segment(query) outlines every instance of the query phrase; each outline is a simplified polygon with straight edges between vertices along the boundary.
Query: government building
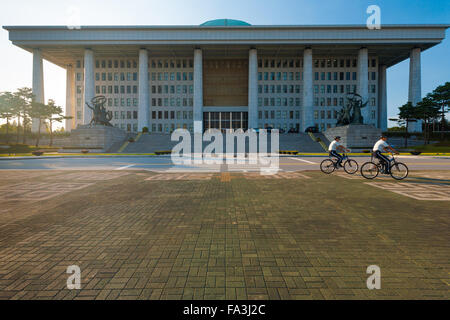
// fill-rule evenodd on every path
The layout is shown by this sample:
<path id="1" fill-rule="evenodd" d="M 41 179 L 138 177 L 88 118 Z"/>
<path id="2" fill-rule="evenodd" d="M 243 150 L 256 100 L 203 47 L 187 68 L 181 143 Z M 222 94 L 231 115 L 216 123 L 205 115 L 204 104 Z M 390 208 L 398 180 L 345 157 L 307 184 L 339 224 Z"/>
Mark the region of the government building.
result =
<path id="1" fill-rule="evenodd" d="M 86 105 L 94 96 L 102 95 L 107 98 L 105 106 L 112 114 L 111 124 L 129 132 L 139 132 L 146 126 L 150 132 L 169 133 L 178 127 L 200 132 L 209 128 L 228 129 L 269 127 L 303 132 L 307 127 L 316 126 L 322 131 L 335 126 L 338 112 L 346 102 L 346 95 L 356 91 L 368 104 L 362 110 L 365 123 L 373 125 L 383 130 L 387 130 L 387 68 L 409 58 L 409 90 L 408 99 L 414 104 L 421 100 L 421 52 L 439 44 L 445 37 L 446 25 L 382 25 L 380 29 L 372 30 L 363 25 L 253 25 L 237 20 L 222 19 L 209 21 L 197 26 L 6 26 L 13 44 L 33 54 L 33 78 L 32 87 L 36 101 L 44 102 L 43 59 L 67 69 L 66 114 L 74 117 L 66 122 L 66 130 L 75 129 L 78 125 L 90 123 L 92 112 Z M 421 131 L 420 124 L 416 124 L 415 131 Z M 33 122 L 33 129 L 37 130 L 37 123 Z"/>

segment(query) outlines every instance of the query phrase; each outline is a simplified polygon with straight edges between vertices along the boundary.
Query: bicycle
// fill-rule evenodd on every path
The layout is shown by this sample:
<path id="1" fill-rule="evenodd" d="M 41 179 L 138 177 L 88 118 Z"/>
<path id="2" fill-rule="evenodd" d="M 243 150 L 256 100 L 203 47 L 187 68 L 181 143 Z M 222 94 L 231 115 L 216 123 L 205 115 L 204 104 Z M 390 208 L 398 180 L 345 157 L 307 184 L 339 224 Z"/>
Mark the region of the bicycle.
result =
<path id="1" fill-rule="evenodd" d="M 401 180 L 405 179 L 408 175 L 409 171 L 408 167 L 403 163 L 397 161 L 393 153 L 391 152 L 392 157 L 389 160 L 390 168 L 390 172 L 385 172 L 384 167 L 380 161 L 374 162 L 374 154 L 372 153 L 371 161 L 364 163 L 361 167 L 361 174 L 364 178 L 369 179 L 373 179 L 377 177 L 380 173 L 388 175 L 397 180 Z"/>
<path id="2" fill-rule="evenodd" d="M 349 159 L 347 155 L 344 152 L 342 161 L 345 172 L 349 174 L 353 174 L 357 172 L 358 170 L 358 164 L 355 160 L 351 159 Z M 326 159 L 321 162 L 320 167 L 321 171 L 326 174 L 330 174 L 339 168 L 337 164 L 337 159 L 333 161 L 333 160 L 330 155 L 330 159 Z"/>

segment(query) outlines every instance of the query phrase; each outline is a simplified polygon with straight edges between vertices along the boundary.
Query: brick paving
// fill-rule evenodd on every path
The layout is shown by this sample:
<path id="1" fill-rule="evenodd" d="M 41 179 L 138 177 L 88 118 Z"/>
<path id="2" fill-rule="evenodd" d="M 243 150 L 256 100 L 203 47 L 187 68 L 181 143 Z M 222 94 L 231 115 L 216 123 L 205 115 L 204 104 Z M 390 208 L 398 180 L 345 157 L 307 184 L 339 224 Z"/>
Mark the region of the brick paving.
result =
<path id="1" fill-rule="evenodd" d="M 226 173 L 178 178 L 150 179 L 158 174 L 140 171 L 113 173 L 109 176 L 102 172 L 71 172 L 43 170 L 28 175 L 18 171 L 0 172 L 0 299 L 359 299 L 449 299 L 450 231 L 449 201 L 419 200 L 368 185 L 364 179 L 344 179 L 335 175 L 324 175 L 319 172 L 283 173 L 277 178 L 257 179 L 250 174 Z M 366 267 L 374 264 L 381 268 L 381 290 L 368 290 L 366 286 Z M 81 290 L 68 290 L 66 268 L 77 264 L 81 269 Z M 24 190 L 32 186 L 53 197 L 31 199 L 13 198 L 3 195 Z M 426 179 L 426 173 L 415 178 L 424 185 L 448 185 L 448 181 L 438 179 L 449 176 L 446 171 Z M 59 184 L 84 184 L 79 188 L 65 188 Z"/>

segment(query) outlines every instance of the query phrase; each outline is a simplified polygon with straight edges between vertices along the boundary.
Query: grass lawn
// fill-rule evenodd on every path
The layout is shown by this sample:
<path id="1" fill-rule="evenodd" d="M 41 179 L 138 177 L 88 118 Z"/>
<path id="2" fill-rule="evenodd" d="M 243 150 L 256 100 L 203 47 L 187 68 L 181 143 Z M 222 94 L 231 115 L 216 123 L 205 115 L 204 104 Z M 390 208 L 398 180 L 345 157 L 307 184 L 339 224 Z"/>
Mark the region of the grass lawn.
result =
<path id="1" fill-rule="evenodd" d="M 412 149 L 423 152 L 430 153 L 438 152 L 443 153 L 449 153 L 450 151 L 450 141 L 445 141 L 439 142 L 432 144 L 425 145 L 415 146 L 408 149 Z"/>

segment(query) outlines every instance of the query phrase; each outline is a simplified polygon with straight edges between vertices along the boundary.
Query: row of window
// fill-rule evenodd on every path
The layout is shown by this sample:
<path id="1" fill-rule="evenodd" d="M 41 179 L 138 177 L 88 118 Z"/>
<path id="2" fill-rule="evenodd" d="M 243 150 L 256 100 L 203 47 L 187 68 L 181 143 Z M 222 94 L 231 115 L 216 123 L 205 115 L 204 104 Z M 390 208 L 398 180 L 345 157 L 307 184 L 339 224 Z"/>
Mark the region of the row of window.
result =
<path id="1" fill-rule="evenodd" d="M 193 107 L 193 98 L 152 98 L 151 103 L 152 106 L 165 107 Z M 300 107 L 302 104 L 301 99 L 297 97 L 298 98 L 258 98 L 258 106 L 287 106 L 294 107 L 292 106 Z M 138 98 L 107 98 L 107 107 L 120 107 L 130 106 L 137 107 L 138 105 Z M 344 106 L 344 98 L 320 98 L 314 97 L 314 106 Z M 376 106 L 376 98 L 370 98 L 370 106 Z M 77 98 L 77 107 L 82 107 L 82 98 Z"/>
<path id="2" fill-rule="evenodd" d="M 120 111 L 120 114 L 119 111 L 113 111 L 113 119 L 115 120 L 122 119 L 138 119 L 138 112 L 136 111 Z"/>
<path id="3" fill-rule="evenodd" d="M 162 86 L 160 85 L 158 86 L 151 86 L 151 90 L 152 94 L 189 94 L 193 94 L 193 85 L 188 85 L 190 86 L 184 85 L 170 86 L 166 85 Z M 134 86 L 127 85 L 129 86 L 120 85 L 122 86 L 95 86 L 96 94 L 136 94 L 138 93 L 138 86 L 134 85 Z M 77 86 L 76 90 L 77 94 L 82 94 L 83 90 L 83 86 Z"/>
<path id="4" fill-rule="evenodd" d="M 347 93 L 356 92 L 357 90 L 357 85 L 319 85 L 315 85 L 314 84 L 313 89 L 314 94 L 318 94 L 319 93 L 319 89 L 320 87 L 320 92 L 321 94 L 328 93 Z M 376 93 L 376 85 L 369 85 L 368 88 L 368 92 L 371 93 Z"/>
<path id="5" fill-rule="evenodd" d="M 258 80 L 260 81 L 264 80 L 265 81 L 292 81 L 294 80 L 299 81 L 303 79 L 303 73 L 301 72 L 259 72 L 258 75 Z"/>
<path id="6" fill-rule="evenodd" d="M 315 59 L 313 62 L 315 68 L 339 68 L 337 67 L 344 68 L 357 67 L 358 61 L 357 59 Z M 374 68 L 378 65 L 376 59 L 368 59 L 368 66 Z"/>
<path id="7" fill-rule="evenodd" d="M 157 124 L 153 123 L 151 129 L 152 133 L 153 132 L 170 133 L 174 131 L 176 127 L 178 129 L 182 128 L 191 132 L 193 132 L 193 127 L 192 123 L 182 123 L 184 124 L 176 123 L 170 123 L 160 124 L 162 123 Z"/>
<path id="8" fill-rule="evenodd" d="M 297 111 L 291 110 L 290 111 L 284 110 L 285 111 L 277 110 L 266 110 L 264 111 L 258 111 L 258 119 L 295 119 L 300 119 L 300 111 L 296 110 Z"/>
<path id="9" fill-rule="evenodd" d="M 299 68 L 303 67 L 303 59 L 258 59 L 258 68 Z M 157 60 L 153 59 L 149 61 L 149 67 L 154 68 L 193 68 L 193 59 L 180 59 L 172 60 L 174 59 Z M 123 69 L 126 68 L 138 68 L 138 60 L 124 60 L 110 59 L 108 60 L 95 60 L 95 68 Z M 313 61 L 314 67 L 318 68 L 357 67 L 357 59 L 316 59 Z M 368 59 L 368 65 L 371 67 L 376 67 L 377 63 L 376 59 Z M 76 68 L 82 68 L 83 64 L 81 60 L 76 60 Z"/>
<path id="10" fill-rule="evenodd" d="M 124 60 L 110 59 L 108 60 L 95 60 L 95 67 L 98 68 L 120 69 L 128 68 L 138 68 L 138 60 Z M 149 60 L 149 67 L 154 68 L 193 68 L 193 59 L 179 59 L 175 60 Z M 84 65 L 82 60 L 76 60 L 76 68 L 83 68 Z"/>
<path id="11" fill-rule="evenodd" d="M 323 110 L 319 111 L 315 110 L 314 113 L 314 119 L 317 120 L 319 119 L 319 115 L 320 115 L 320 119 L 337 119 L 338 114 L 337 110 Z M 370 114 L 370 118 L 373 120 L 376 119 L 376 112 L 375 110 L 371 110 Z"/>
<path id="12" fill-rule="evenodd" d="M 353 81 L 357 80 L 357 72 L 332 72 L 334 73 L 330 72 L 324 73 L 326 72 L 320 72 L 320 79 L 319 76 L 319 72 L 315 72 L 314 75 L 314 80 L 319 81 L 319 80 L 323 81 L 327 80 L 328 81 L 342 81 L 347 80 L 345 81 L 353 80 Z M 373 80 L 375 81 L 377 79 L 376 72 L 369 72 L 368 74 L 368 78 L 369 80 Z M 345 74 L 345 79 L 344 77 Z"/>
<path id="13" fill-rule="evenodd" d="M 258 92 L 259 94 L 266 93 L 276 93 L 280 94 L 285 93 L 283 94 L 292 93 L 301 93 L 302 91 L 302 86 L 300 85 L 259 85 L 258 88 Z"/>
<path id="14" fill-rule="evenodd" d="M 331 97 L 325 98 L 323 97 L 319 99 L 320 98 L 315 97 L 314 100 L 314 106 L 344 106 L 344 98 L 334 98 L 329 98 Z M 372 98 L 374 97 L 370 98 L 370 106 L 376 106 L 376 98 Z M 338 103 L 339 100 L 339 105 Z"/>
<path id="15" fill-rule="evenodd" d="M 192 85 L 186 86 L 188 85 L 176 85 L 178 86 L 170 85 L 159 85 L 157 86 L 151 86 L 151 90 L 152 94 L 180 94 L 193 94 L 193 87 Z"/>
<path id="16" fill-rule="evenodd" d="M 153 120 L 154 119 L 158 119 L 162 120 L 169 119 L 193 119 L 193 112 L 191 111 L 152 111 L 151 115 Z"/>
<path id="17" fill-rule="evenodd" d="M 154 81 L 193 81 L 193 72 L 160 72 L 156 73 L 155 72 L 151 73 L 151 80 Z M 150 76 L 149 79 L 150 81 Z"/>
<path id="18" fill-rule="evenodd" d="M 271 97 L 273 98 L 258 98 L 258 106 L 288 106 L 292 107 L 295 106 L 300 107 L 301 105 L 301 99 L 297 97 L 298 98 L 277 98 Z"/>
<path id="19" fill-rule="evenodd" d="M 151 106 L 166 107 L 170 107 L 168 106 L 175 107 L 182 107 L 180 106 L 187 107 L 192 107 L 193 105 L 193 98 L 183 98 L 177 97 L 179 98 L 152 98 L 151 101 Z"/>
<path id="20" fill-rule="evenodd" d="M 272 106 L 270 107 L 279 106 L 287 106 L 292 107 L 294 106 L 299 107 L 303 104 L 300 98 L 258 98 L 258 107 L 267 106 Z M 327 98 L 323 97 L 319 99 L 320 98 L 314 97 L 314 106 L 338 106 L 338 101 L 340 106 L 344 106 L 344 98 L 333 98 L 329 97 Z M 376 98 L 371 97 L 370 100 L 370 106 L 376 106 Z"/>
<path id="21" fill-rule="evenodd" d="M 138 105 L 138 99 L 136 98 L 108 98 L 107 101 L 107 106 L 110 107 L 125 107 L 125 106 L 129 107 L 134 106 L 132 107 L 137 107 Z M 82 98 L 77 98 L 77 107 L 82 107 Z"/>
<path id="22" fill-rule="evenodd" d="M 137 132 L 138 130 L 138 124 L 136 123 L 119 123 L 121 124 L 115 123 L 114 126 L 115 127 L 119 128 L 123 130 L 125 130 L 129 132 Z"/>
<path id="23" fill-rule="evenodd" d="M 258 62 L 258 67 L 261 68 L 298 68 L 303 67 L 303 60 L 301 59 L 282 59 L 284 60 L 277 59 L 279 60 L 271 59 L 259 59 Z"/>
<path id="24" fill-rule="evenodd" d="M 258 72 L 258 81 L 295 81 L 299 81 L 303 80 L 303 73 L 299 72 Z M 330 81 L 357 80 L 357 72 L 326 72 L 314 72 L 314 80 L 318 81 L 320 80 L 324 81 L 326 80 Z M 151 73 L 151 81 L 193 81 L 193 72 L 184 72 L 165 72 L 163 73 Z M 127 73 L 95 73 L 95 81 L 138 81 L 138 74 L 129 72 Z M 377 77 L 376 72 L 370 72 L 367 79 L 375 81 Z M 76 73 L 76 81 L 83 81 L 83 73 Z M 149 74 L 149 81 L 150 79 L 150 72 Z"/>
<path id="25" fill-rule="evenodd" d="M 258 68 L 298 68 L 303 67 L 303 59 L 258 59 Z M 348 68 L 353 67 L 357 67 L 358 59 L 314 59 L 313 63 L 315 68 L 342 68 L 346 67 Z M 376 68 L 377 64 L 376 59 L 368 59 L 368 66 Z"/>
<path id="26" fill-rule="evenodd" d="M 159 72 L 161 73 L 148 73 L 148 79 L 154 81 L 193 81 L 193 72 L 163 72 L 165 73 Z M 138 81 L 138 72 L 118 73 L 105 73 L 95 73 L 95 80 L 98 81 Z M 76 81 L 83 81 L 83 73 L 79 72 L 76 75 Z"/>
<path id="27" fill-rule="evenodd" d="M 113 119 L 116 120 L 123 119 L 121 120 L 130 119 L 138 119 L 138 111 L 113 111 Z M 82 111 L 77 111 L 77 119 L 82 119 Z"/>
<path id="28" fill-rule="evenodd" d="M 303 80 L 303 72 L 258 72 L 258 80 L 261 81 L 294 81 L 292 80 L 298 81 Z M 357 80 L 357 72 L 314 72 L 314 80 L 319 81 L 319 80 L 326 81 L 324 80 L 332 81 Z M 377 78 L 376 72 L 368 72 L 368 80 L 376 80 Z"/>
<path id="29" fill-rule="evenodd" d="M 119 73 L 108 73 L 102 72 L 104 73 L 95 73 L 95 77 L 96 81 L 113 81 L 114 78 L 114 81 L 138 81 L 138 73 L 136 72 L 131 72 L 123 73 L 125 72 Z M 77 80 L 78 78 L 78 73 L 77 75 Z"/>
<path id="30" fill-rule="evenodd" d="M 125 86 L 121 85 L 123 86 L 95 86 L 95 90 L 96 94 L 137 94 L 138 92 L 138 86 Z M 77 93 L 81 94 L 82 90 L 81 86 L 77 86 Z"/>

